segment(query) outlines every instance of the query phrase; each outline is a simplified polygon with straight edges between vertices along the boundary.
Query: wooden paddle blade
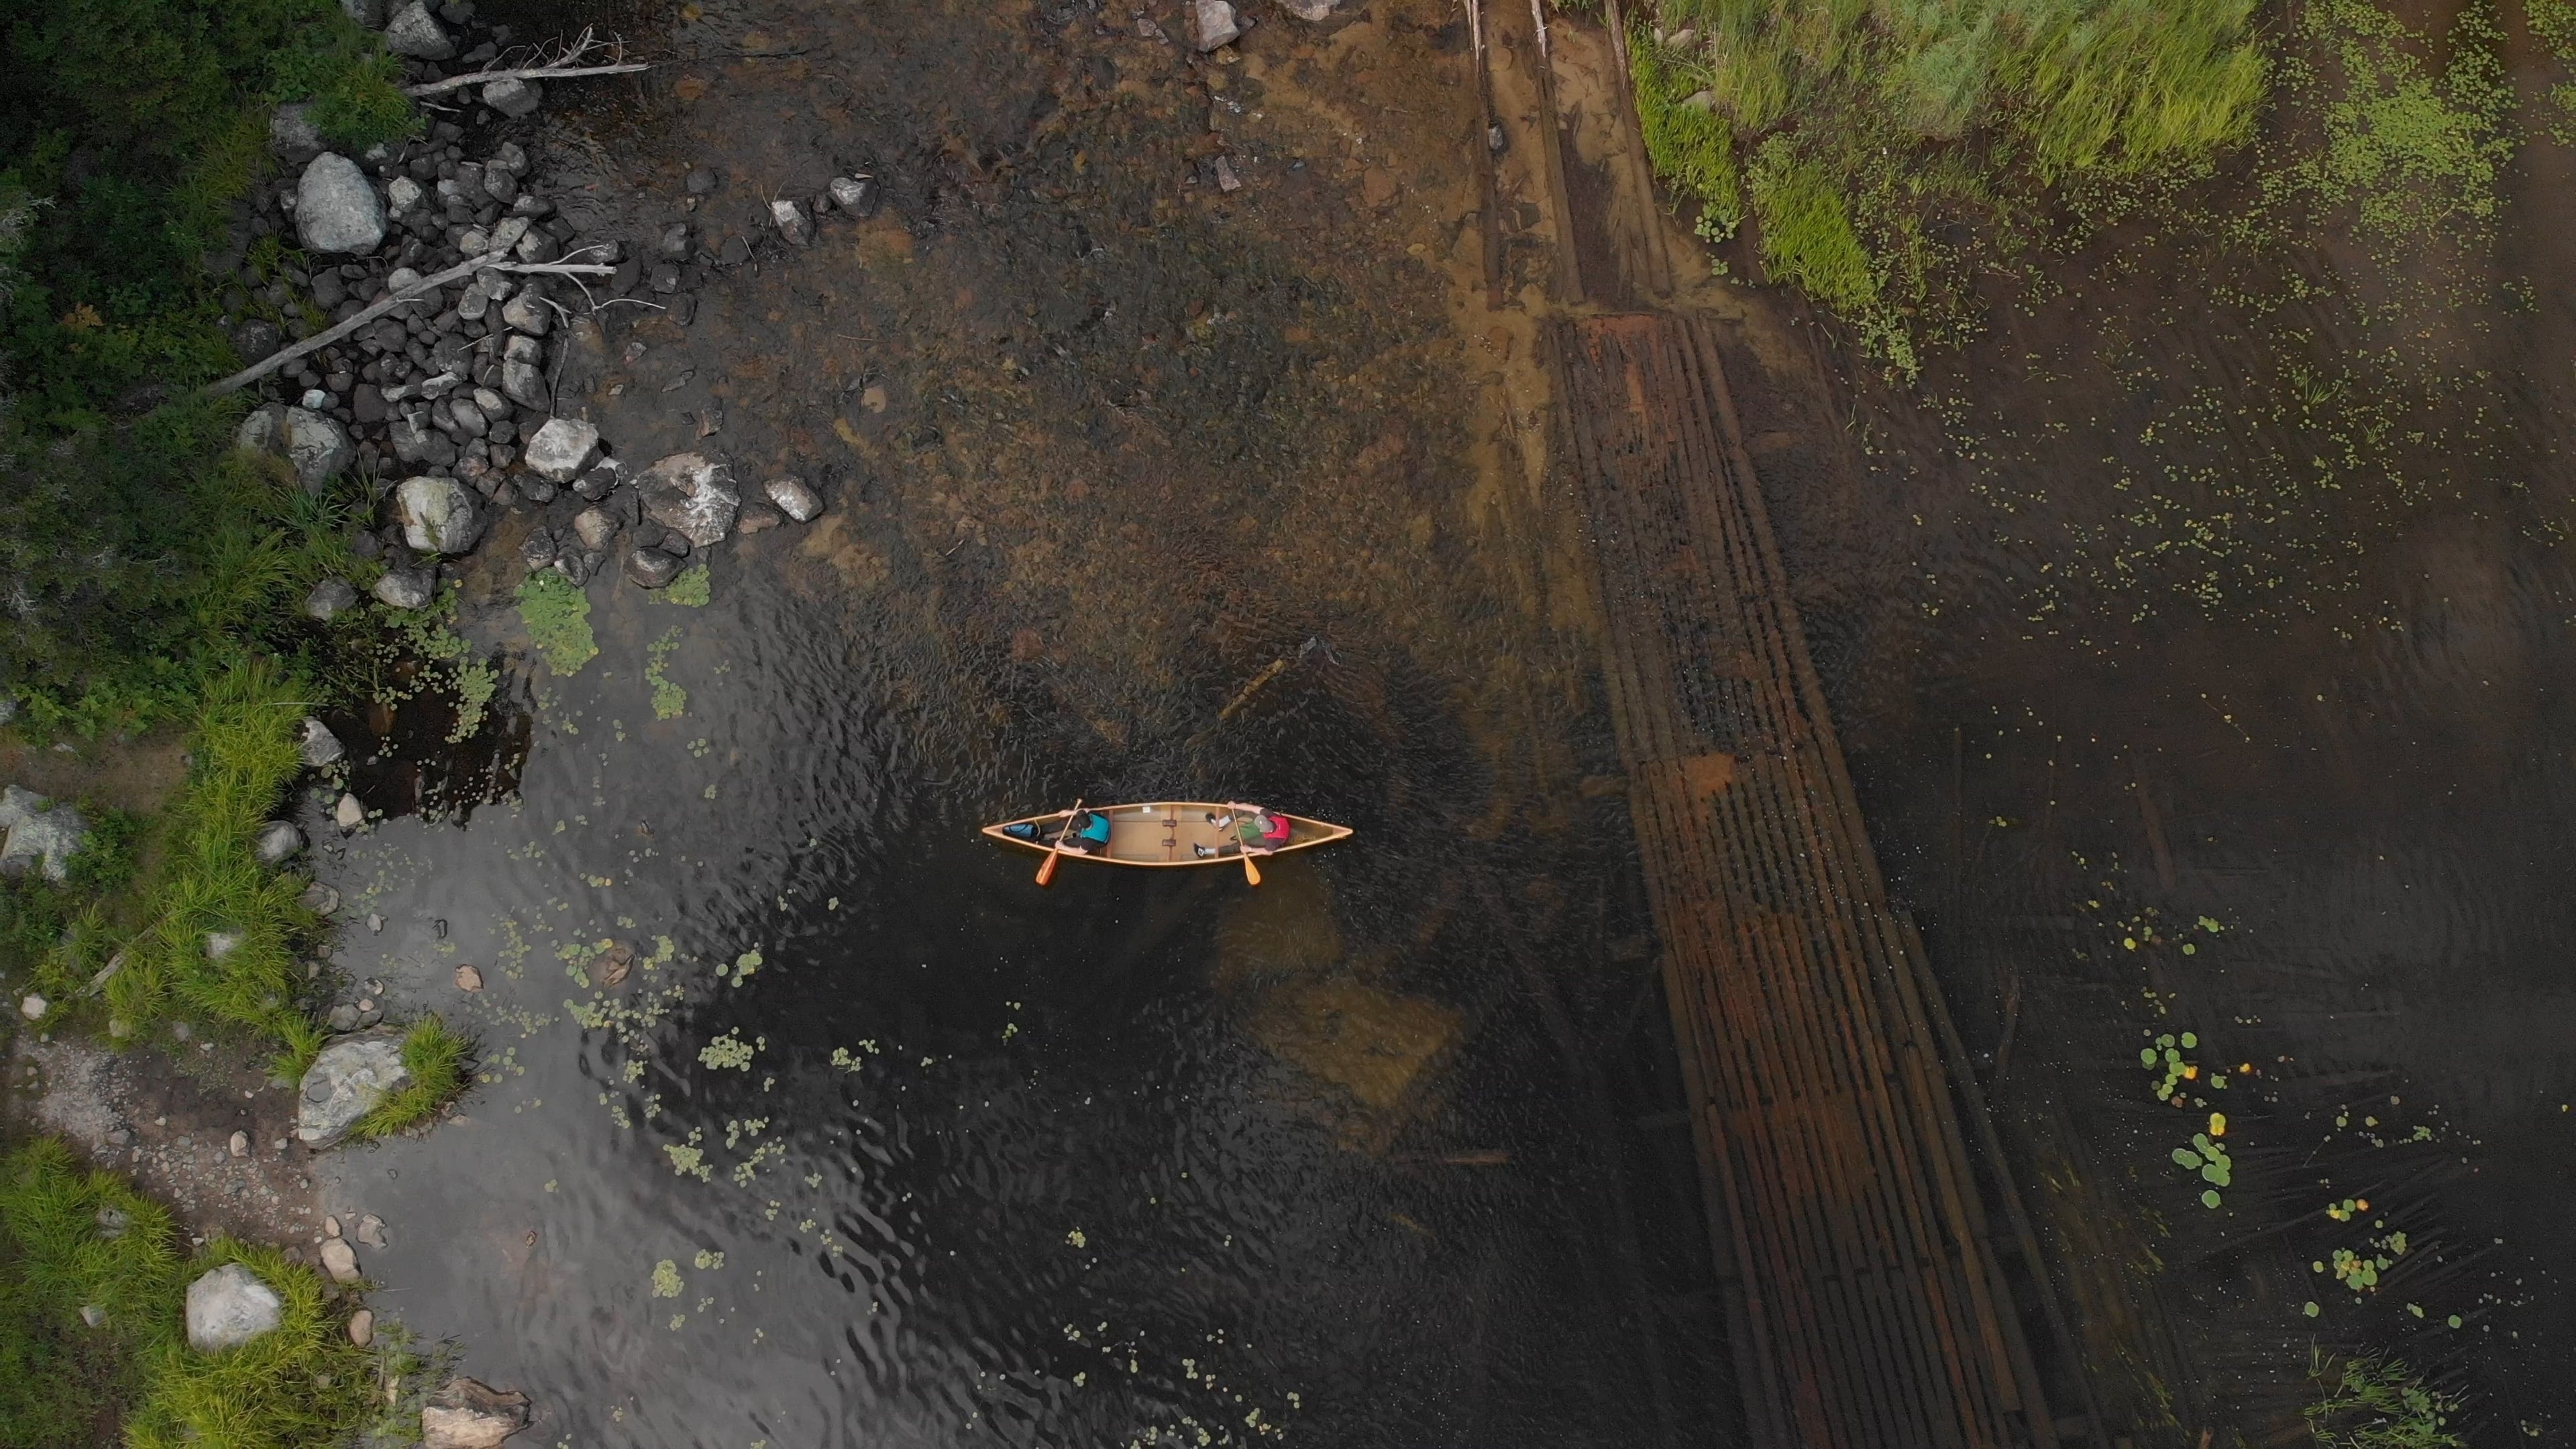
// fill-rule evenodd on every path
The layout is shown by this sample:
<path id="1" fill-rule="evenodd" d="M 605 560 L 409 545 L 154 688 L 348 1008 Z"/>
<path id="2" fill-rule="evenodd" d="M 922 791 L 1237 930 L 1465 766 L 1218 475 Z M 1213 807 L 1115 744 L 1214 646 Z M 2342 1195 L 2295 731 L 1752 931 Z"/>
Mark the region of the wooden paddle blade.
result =
<path id="1" fill-rule="evenodd" d="M 1254 887 L 1261 885 L 1262 879 L 1250 852 L 1246 850 L 1241 856 L 1248 884 Z"/>
<path id="2" fill-rule="evenodd" d="M 1043 887 L 1049 885 L 1058 863 L 1062 857 L 1060 852 L 1051 850 L 1037 872 L 1035 880 L 1038 886 Z"/>

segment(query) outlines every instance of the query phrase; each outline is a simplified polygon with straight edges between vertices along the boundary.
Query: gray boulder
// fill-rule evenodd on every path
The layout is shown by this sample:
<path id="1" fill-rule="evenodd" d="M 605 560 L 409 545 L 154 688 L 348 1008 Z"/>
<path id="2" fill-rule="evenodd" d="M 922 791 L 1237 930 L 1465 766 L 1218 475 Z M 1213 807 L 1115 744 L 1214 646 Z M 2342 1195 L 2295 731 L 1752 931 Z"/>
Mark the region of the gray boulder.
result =
<path id="1" fill-rule="evenodd" d="M 624 566 L 630 580 L 646 590 L 657 590 L 668 585 L 675 579 L 683 567 L 682 560 L 659 548 L 638 547 L 629 551 Z"/>
<path id="2" fill-rule="evenodd" d="M 324 1047 L 301 1080 L 296 1133 L 298 1139 L 317 1151 L 344 1140 L 355 1125 L 387 1095 L 411 1085 L 412 1079 L 402 1061 L 401 1034 L 387 1028 L 360 1035 L 339 1037 Z"/>
<path id="3" fill-rule="evenodd" d="M 235 438 L 238 447 L 283 457 L 289 462 L 307 492 L 319 492 L 330 478 L 350 467 L 356 459 L 356 447 L 346 431 L 333 419 L 300 406 L 270 406 L 256 410 L 245 418 Z"/>
<path id="4" fill-rule="evenodd" d="M 356 162 L 335 153 L 325 152 L 308 163 L 298 183 L 295 217 L 300 238 L 307 250 L 324 253 L 357 254 L 371 252 L 383 241 L 386 228 L 385 212 L 376 191 Z"/>
<path id="5" fill-rule="evenodd" d="M 389 431 L 396 457 L 400 462 L 431 467 L 445 467 L 453 465 L 458 455 L 455 443 L 427 421 L 426 412 L 407 412 L 393 419 Z"/>
<path id="6" fill-rule="evenodd" d="M 89 827 L 74 805 L 55 805 L 46 797 L 12 784 L 0 791 L 0 829 L 5 829 L 5 843 L 0 843 L 0 875 L 17 877 L 36 867 L 49 882 L 60 883 L 67 879 L 70 862 L 86 842 Z"/>
<path id="7" fill-rule="evenodd" d="M 305 717 L 301 724 L 299 752 L 302 763 L 308 768 L 323 769 L 342 760 L 346 754 L 345 746 L 319 718 Z"/>
<path id="8" fill-rule="evenodd" d="M 845 212 L 857 212 L 868 197 L 867 182 L 860 177 L 833 177 L 828 184 L 828 193 L 835 207 Z"/>
<path id="9" fill-rule="evenodd" d="M 434 474 L 406 478 L 396 489 L 396 509 L 408 546 L 418 552 L 457 555 L 470 551 L 481 529 L 474 493 L 454 479 Z"/>
<path id="10" fill-rule="evenodd" d="M 269 131 L 271 150 L 282 158 L 290 160 L 308 157 L 323 148 L 322 138 L 311 117 L 312 105 L 306 101 L 279 106 L 272 114 Z"/>
<path id="11" fill-rule="evenodd" d="M 373 30 L 383 28 L 386 18 L 384 0 L 340 0 L 343 11 L 352 20 L 363 27 Z"/>
<path id="12" fill-rule="evenodd" d="M 797 522 L 809 522 L 822 511 L 822 500 L 816 491 L 797 477 L 787 476 L 768 481 L 764 491 L 778 509 Z"/>
<path id="13" fill-rule="evenodd" d="M 255 841 L 255 855 L 262 865 L 273 868 L 285 864 L 305 847 L 305 839 L 300 829 L 288 821 L 272 821 L 262 827 Z"/>
<path id="14" fill-rule="evenodd" d="M 573 418 L 553 417 L 543 424 L 526 443 L 525 460 L 530 470 L 555 483 L 569 483 L 598 457 L 599 430 L 590 423 Z"/>
<path id="15" fill-rule="evenodd" d="M 390 570 L 377 580 L 372 591 L 376 598 L 390 607 L 405 609 L 426 608 L 435 596 L 434 578 L 428 571 L 416 568 Z"/>
<path id="16" fill-rule="evenodd" d="M 522 1393 L 497 1391 L 473 1379 L 460 1377 L 448 1381 L 428 1396 L 421 1411 L 422 1449 L 497 1449 L 502 1441 L 528 1427 L 531 1416 L 528 1398 Z"/>
<path id="17" fill-rule="evenodd" d="M 542 103 L 542 88 L 537 82 L 521 79 L 504 79 L 488 83 L 482 88 L 482 98 L 485 104 L 506 117 L 521 118 L 535 112 Z"/>
<path id="18" fill-rule="evenodd" d="M 739 508 L 739 496 L 724 478 L 724 467 L 695 452 L 662 457 L 636 478 L 636 485 L 646 514 L 664 527 L 680 531 L 694 546 L 705 547 L 721 542 L 731 528 Z"/>
<path id="19" fill-rule="evenodd" d="M 384 34 L 387 48 L 396 54 L 423 60 L 441 61 L 453 57 L 456 52 L 453 40 L 431 13 L 424 0 L 410 0 L 392 14 L 386 24 Z"/>
<path id="20" fill-rule="evenodd" d="M 303 608 L 309 617 L 326 622 L 342 611 L 354 605 L 359 597 L 355 588 L 346 581 L 335 577 L 322 580 L 309 592 Z"/>
<path id="21" fill-rule="evenodd" d="M 537 283 L 530 282 L 502 305 L 502 321 L 514 330 L 538 337 L 546 336 L 554 319 L 542 289 Z"/>
<path id="22" fill-rule="evenodd" d="M 501 371 L 501 391 L 519 405 L 538 411 L 552 411 L 552 400 L 543 373 L 533 362 L 514 360 L 504 360 Z"/>
<path id="23" fill-rule="evenodd" d="M 427 194 L 420 184 L 408 176 L 398 175 L 388 183 L 386 200 L 389 210 L 396 215 L 407 215 L 423 203 Z"/>
<path id="24" fill-rule="evenodd" d="M 283 1303 L 278 1293 L 240 1263 L 230 1263 L 207 1272 L 193 1281 L 187 1289 L 185 1317 L 189 1347 L 201 1353 L 214 1353 L 240 1346 L 277 1329 L 281 1324 Z"/>

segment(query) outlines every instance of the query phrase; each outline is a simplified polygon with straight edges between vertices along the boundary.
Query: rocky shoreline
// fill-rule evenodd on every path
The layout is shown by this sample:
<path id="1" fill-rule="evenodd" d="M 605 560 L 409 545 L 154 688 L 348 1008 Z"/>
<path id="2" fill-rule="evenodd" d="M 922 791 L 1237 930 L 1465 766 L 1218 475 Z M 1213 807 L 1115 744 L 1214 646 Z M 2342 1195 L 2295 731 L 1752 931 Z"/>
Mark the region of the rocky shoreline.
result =
<path id="1" fill-rule="evenodd" d="M 505 513 L 535 513 L 519 545 L 523 562 L 581 585 L 612 563 L 647 590 L 666 586 L 702 551 L 729 536 L 812 519 L 824 506 L 817 488 L 797 476 L 768 477 L 747 498 L 722 459 L 691 451 L 632 467 L 586 418 L 557 411 L 607 371 L 614 307 L 692 322 L 699 290 L 722 271 L 812 243 L 817 225 L 833 215 L 872 218 L 881 200 L 872 176 L 838 175 L 813 196 L 769 203 L 774 235 L 709 242 L 690 218 L 722 182 L 707 169 L 690 172 L 673 221 L 632 223 L 586 188 L 544 176 L 532 158 L 542 84 L 513 78 L 459 88 L 464 119 L 433 119 L 419 139 L 348 156 L 325 149 L 302 106 L 281 107 L 270 131 L 282 173 L 240 204 L 230 249 L 208 267 L 236 277 L 225 320 L 238 352 L 253 366 L 383 307 L 385 313 L 257 378 L 263 405 L 241 424 L 240 445 L 280 457 L 310 489 L 346 471 L 375 481 L 370 501 L 385 515 L 352 539 L 358 551 L 385 564 L 372 593 L 392 608 L 425 608 L 437 594 L 439 561 L 471 552 Z M 509 26 L 481 26 L 470 0 L 430 8 L 415 0 L 389 18 L 385 33 L 415 88 L 443 83 L 515 52 Z M 267 281 L 247 257 L 262 237 L 291 239 L 314 265 Z M 357 601 L 356 588 L 336 579 L 314 589 L 306 611 L 323 620 Z"/>

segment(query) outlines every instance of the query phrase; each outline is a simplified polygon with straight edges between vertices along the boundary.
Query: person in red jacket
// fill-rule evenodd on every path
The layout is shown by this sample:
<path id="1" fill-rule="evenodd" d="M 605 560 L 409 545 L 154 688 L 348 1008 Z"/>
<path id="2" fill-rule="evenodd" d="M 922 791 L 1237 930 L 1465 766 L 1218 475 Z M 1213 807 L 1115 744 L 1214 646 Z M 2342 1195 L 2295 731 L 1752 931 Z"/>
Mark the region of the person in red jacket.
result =
<path id="1" fill-rule="evenodd" d="M 1291 838 L 1293 824 L 1287 816 L 1256 806 L 1237 805 L 1225 812 L 1209 812 L 1206 818 L 1211 825 L 1221 828 L 1235 826 L 1238 840 L 1235 850 L 1213 849 L 1202 845 L 1194 846 L 1194 853 L 1200 858 L 1211 858 L 1247 849 L 1266 854 L 1285 846 Z"/>

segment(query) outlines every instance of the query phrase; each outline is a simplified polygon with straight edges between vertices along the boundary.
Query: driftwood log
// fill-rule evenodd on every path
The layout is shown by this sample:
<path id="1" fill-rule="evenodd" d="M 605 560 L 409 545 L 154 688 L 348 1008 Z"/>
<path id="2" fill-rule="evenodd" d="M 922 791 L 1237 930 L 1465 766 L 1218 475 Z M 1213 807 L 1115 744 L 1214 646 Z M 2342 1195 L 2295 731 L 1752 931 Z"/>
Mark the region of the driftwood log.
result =
<path id="1" fill-rule="evenodd" d="M 607 264 L 564 262 L 529 263 L 512 260 L 510 251 L 496 249 L 419 280 L 377 301 L 346 320 L 205 388 L 206 396 L 221 395 L 253 383 L 293 361 L 340 340 L 398 308 L 485 269 L 521 274 L 586 275 L 610 275 L 616 268 Z"/>
<path id="2" fill-rule="evenodd" d="M 403 93 L 414 98 L 435 96 L 477 85 L 506 80 L 536 81 L 639 72 L 650 68 L 647 63 L 627 62 L 584 66 L 576 63 L 601 43 L 588 28 L 554 60 L 526 67 L 482 71 L 406 87 Z"/>

